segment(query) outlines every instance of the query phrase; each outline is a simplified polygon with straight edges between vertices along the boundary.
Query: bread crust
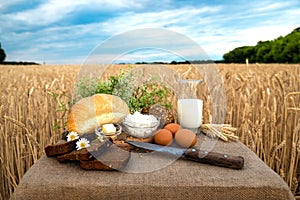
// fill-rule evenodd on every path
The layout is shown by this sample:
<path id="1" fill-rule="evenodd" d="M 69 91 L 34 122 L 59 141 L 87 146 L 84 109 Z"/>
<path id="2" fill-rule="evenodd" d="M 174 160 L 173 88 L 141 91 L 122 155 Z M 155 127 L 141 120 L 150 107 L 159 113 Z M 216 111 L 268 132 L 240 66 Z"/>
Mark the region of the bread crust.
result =
<path id="1" fill-rule="evenodd" d="M 67 128 L 70 133 L 72 131 L 76 132 L 80 135 L 93 132 L 95 128 L 103 124 L 110 123 L 117 123 L 121 122 L 126 115 L 129 114 L 129 109 L 125 101 L 124 101 L 119 97 L 114 95 L 102 94 L 95 94 L 95 95 L 88 97 L 82 99 L 75 104 L 72 108 L 68 118 L 67 124 Z"/>

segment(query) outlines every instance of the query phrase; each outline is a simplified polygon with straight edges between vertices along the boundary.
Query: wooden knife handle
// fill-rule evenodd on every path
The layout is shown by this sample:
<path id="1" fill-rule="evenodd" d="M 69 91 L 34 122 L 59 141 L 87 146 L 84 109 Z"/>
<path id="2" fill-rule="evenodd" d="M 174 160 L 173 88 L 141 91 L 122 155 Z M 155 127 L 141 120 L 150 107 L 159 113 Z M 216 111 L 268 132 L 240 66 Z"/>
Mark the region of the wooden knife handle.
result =
<path id="1" fill-rule="evenodd" d="M 244 158 L 240 156 L 236 156 L 214 152 L 210 152 L 199 150 L 192 148 L 190 149 L 189 149 L 184 153 L 182 157 L 185 159 L 207 164 L 224 167 L 235 169 L 242 169 L 244 165 Z"/>

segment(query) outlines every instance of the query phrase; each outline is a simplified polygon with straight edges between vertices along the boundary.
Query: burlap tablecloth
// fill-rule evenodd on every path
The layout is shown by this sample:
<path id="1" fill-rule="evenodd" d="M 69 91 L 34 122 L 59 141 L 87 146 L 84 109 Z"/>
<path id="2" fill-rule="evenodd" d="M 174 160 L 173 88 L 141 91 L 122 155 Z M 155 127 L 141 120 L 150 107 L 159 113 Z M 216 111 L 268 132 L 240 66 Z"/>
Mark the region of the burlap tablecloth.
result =
<path id="1" fill-rule="evenodd" d="M 78 199 L 182 199 L 218 199 L 227 200 L 242 199 L 249 200 L 253 199 L 257 200 L 261 199 L 265 200 L 272 199 L 276 200 L 285 199 L 294 199 L 294 198 L 286 183 L 282 180 L 280 176 L 273 171 L 260 160 L 256 155 L 240 142 L 236 142 L 226 143 L 218 141 L 213 150 L 219 152 L 235 155 L 240 155 L 244 157 L 245 161 L 245 167 L 241 170 L 237 170 L 219 167 L 182 160 L 177 160 L 171 164 L 162 169 L 146 173 L 132 173 L 116 171 L 88 171 L 81 169 L 77 163 L 67 163 L 61 164 L 54 158 L 43 157 L 27 171 L 13 195 L 11 199 L 69 199 L 73 200 Z"/>

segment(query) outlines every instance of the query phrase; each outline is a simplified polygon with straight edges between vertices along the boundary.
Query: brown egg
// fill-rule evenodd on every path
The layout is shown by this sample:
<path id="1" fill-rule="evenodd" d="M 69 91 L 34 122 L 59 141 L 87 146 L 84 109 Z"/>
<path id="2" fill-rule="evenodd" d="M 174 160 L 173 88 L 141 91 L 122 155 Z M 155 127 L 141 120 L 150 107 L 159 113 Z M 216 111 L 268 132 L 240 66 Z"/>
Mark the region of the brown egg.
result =
<path id="1" fill-rule="evenodd" d="M 161 129 L 159 130 L 158 130 L 154 136 L 154 140 L 156 144 L 162 145 L 166 146 L 171 144 L 173 140 L 173 136 L 171 132 L 169 130 L 165 129 Z"/>
<path id="2" fill-rule="evenodd" d="M 173 135 L 174 137 L 176 133 L 180 128 L 180 125 L 176 123 L 172 123 L 168 124 L 163 128 L 169 130 Z"/>
<path id="3" fill-rule="evenodd" d="M 185 148 L 188 148 L 193 146 L 197 143 L 197 139 L 196 135 L 193 131 L 186 129 L 179 129 L 176 134 L 175 137 L 175 139 L 176 143 Z"/>

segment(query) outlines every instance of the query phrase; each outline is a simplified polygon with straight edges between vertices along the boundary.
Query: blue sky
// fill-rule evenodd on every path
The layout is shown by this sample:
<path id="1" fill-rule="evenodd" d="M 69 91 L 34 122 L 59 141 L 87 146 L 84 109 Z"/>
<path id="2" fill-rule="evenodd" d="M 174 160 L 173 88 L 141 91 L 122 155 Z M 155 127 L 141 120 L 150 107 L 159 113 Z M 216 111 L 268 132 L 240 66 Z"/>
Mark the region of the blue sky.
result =
<path id="1" fill-rule="evenodd" d="M 179 1 L 163 0 L 97 0 L 17 0 L 0 0 L 0 42 L 7 55 L 6 61 L 31 61 L 50 64 L 80 64 L 86 61 L 94 50 L 108 39 L 127 32 L 144 28 L 160 28 L 181 34 L 194 41 L 203 48 L 209 58 L 217 60 L 222 58 L 223 54 L 239 46 L 254 45 L 259 41 L 271 40 L 289 33 L 295 28 L 300 27 L 300 0 L 294 0 L 221 0 L 204 0 L 200 1 L 184 0 Z M 119 61 L 159 61 L 171 61 L 177 57 L 172 54 L 155 50 L 151 51 L 147 50 L 134 53 Z M 171 42 L 166 40 L 166 48 Z M 135 43 L 133 38 L 129 43 Z M 198 59 L 194 54 L 193 58 Z"/>

